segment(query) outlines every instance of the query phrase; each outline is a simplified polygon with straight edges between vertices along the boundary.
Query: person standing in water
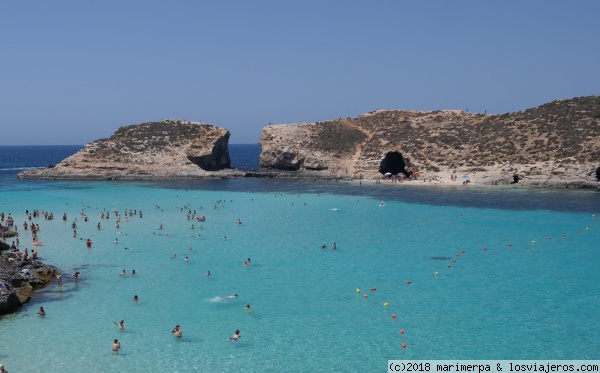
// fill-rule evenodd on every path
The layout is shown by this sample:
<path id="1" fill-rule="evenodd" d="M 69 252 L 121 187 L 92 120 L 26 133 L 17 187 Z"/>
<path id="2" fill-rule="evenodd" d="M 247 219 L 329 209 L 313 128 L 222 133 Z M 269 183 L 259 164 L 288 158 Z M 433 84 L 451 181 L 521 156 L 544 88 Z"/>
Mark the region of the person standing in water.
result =
<path id="1" fill-rule="evenodd" d="M 182 331 L 180 327 L 180 325 L 176 325 L 172 332 L 175 336 L 176 337 L 182 337 Z"/>
<path id="2" fill-rule="evenodd" d="M 112 349 L 113 353 L 118 353 L 118 352 L 121 348 L 121 344 L 119 340 L 118 339 L 114 339 L 112 346 Z"/>

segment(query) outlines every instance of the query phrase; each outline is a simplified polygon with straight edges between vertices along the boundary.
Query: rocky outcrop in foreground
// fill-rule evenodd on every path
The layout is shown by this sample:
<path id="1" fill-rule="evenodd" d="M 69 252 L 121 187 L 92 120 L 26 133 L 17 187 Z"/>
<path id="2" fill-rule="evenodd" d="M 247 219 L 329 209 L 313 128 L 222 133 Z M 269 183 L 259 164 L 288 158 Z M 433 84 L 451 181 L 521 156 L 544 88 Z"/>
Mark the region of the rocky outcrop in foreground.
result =
<path id="1" fill-rule="evenodd" d="M 5 253 L 0 256 L 0 315 L 6 314 L 14 311 L 31 299 L 34 290 L 46 286 L 57 274 L 56 270 L 37 261 L 28 261 L 22 260 L 14 253 Z"/>
<path id="2" fill-rule="evenodd" d="M 414 111 L 382 110 L 371 112 L 355 118 L 342 118 L 323 122 L 288 125 L 271 125 L 262 130 L 260 141 L 261 151 L 260 162 L 261 170 L 282 171 L 293 171 L 300 173 L 337 175 L 348 178 L 379 178 L 386 173 L 396 174 L 403 173 L 404 163 L 409 172 L 419 171 L 419 178 L 450 180 L 452 174 L 479 183 L 515 183 L 537 186 L 598 187 L 596 171 L 600 165 L 600 96 L 591 96 L 551 102 L 529 110 L 499 115 L 477 114 L 454 110 L 424 112 Z"/>
<path id="3" fill-rule="evenodd" d="M 206 177 L 207 173 L 230 169 L 231 165 L 228 148 L 230 134 L 228 130 L 205 124 L 180 120 L 164 120 L 156 122 L 146 123 L 119 128 L 110 138 L 98 140 L 86 145 L 82 150 L 51 168 L 30 170 L 20 173 L 16 178 L 98 180 L 133 180 Z"/>

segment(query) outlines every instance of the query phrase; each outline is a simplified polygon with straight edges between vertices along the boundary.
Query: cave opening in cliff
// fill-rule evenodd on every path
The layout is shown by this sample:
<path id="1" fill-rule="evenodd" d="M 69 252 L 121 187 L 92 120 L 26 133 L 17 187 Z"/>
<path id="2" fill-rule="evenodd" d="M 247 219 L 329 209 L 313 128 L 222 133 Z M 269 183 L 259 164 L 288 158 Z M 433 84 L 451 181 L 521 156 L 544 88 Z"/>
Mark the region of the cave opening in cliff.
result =
<path id="1" fill-rule="evenodd" d="M 187 156 L 188 160 L 202 169 L 206 171 L 217 171 L 228 168 L 231 168 L 230 162 L 228 154 L 225 157 L 219 154 L 216 155 L 210 154 L 211 155 L 197 156 Z"/>
<path id="2" fill-rule="evenodd" d="M 387 153 L 380 163 L 379 172 L 384 175 L 388 174 L 397 175 L 400 173 L 404 174 L 406 177 L 410 177 L 410 173 L 405 169 L 406 165 L 405 161 L 401 153 L 397 151 L 392 151 Z"/>

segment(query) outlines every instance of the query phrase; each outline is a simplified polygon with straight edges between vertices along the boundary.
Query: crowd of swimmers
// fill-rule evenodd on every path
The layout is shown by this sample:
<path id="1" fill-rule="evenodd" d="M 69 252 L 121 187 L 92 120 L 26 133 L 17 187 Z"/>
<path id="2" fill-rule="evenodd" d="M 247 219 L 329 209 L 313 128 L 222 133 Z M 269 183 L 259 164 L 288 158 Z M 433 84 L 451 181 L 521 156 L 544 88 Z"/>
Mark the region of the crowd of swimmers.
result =
<path id="1" fill-rule="evenodd" d="M 31 222 L 23 222 L 24 229 L 30 231 L 34 240 L 33 243 L 38 242 L 37 235 L 40 230 L 39 224 L 35 224 L 32 220 L 43 215 L 48 221 L 53 219 L 53 213 L 45 213 L 34 209 L 31 213 L 28 209 L 26 212 L 27 219 Z M 12 251 L 12 255 L 19 259 L 31 262 L 37 260 L 38 254 L 36 250 L 32 250 L 30 255 L 28 247 L 22 252 L 18 249 L 19 243 L 18 234 L 11 247 Z M 128 221 L 128 217 L 137 216 L 142 217 L 142 212 L 137 210 L 131 210 L 125 209 L 123 216 L 115 209 L 112 212 L 116 221 L 116 228 L 119 228 L 119 224 L 121 220 Z M 3 212 L 0 215 L 0 228 L 12 229 L 17 230 L 13 217 L 9 214 L 5 221 L 5 216 Z M 187 210 L 187 219 L 193 221 L 204 222 L 208 219 L 204 216 L 198 216 L 196 211 L 182 206 L 181 211 Z M 176 325 L 171 332 L 176 338 L 180 338 L 184 335 L 180 325 Z M 71 221 L 73 231 L 73 237 L 80 238 L 77 232 L 78 222 L 78 217 Z M 112 346 L 112 351 L 117 354 L 121 348 L 121 341 L 114 339 Z M 56 282 L 59 287 L 63 285 L 63 274 L 57 271 L 56 278 Z M 236 341 L 241 338 L 240 330 L 236 329 L 232 336 L 228 339 Z M 102 211 L 99 218 L 106 220 L 111 218 L 111 213 L 107 211 Z M 125 323 L 123 319 L 118 322 L 112 321 L 120 330 L 125 330 Z M 71 275 L 72 281 L 78 281 L 81 275 L 81 271 L 76 271 Z M 44 318 L 46 314 L 44 307 L 40 306 L 37 314 L 40 318 Z M 81 219 L 85 222 L 89 222 L 89 218 L 82 208 L 81 213 Z M 223 300 L 234 299 L 238 297 L 238 293 L 221 298 L 215 297 Z M 248 258 L 242 261 L 244 267 L 251 265 L 252 259 Z M 213 209 L 224 206 L 225 201 L 218 200 Z M 89 238 L 84 241 L 88 248 L 92 248 L 92 241 Z M 136 303 L 141 299 L 137 294 L 133 296 L 132 302 Z M 244 309 L 248 312 L 254 312 L 248 303 Z M 68 221 L 68 217 L 65 212 L 62 216 L 62 221 Z M 124 268 L 119 275 L 122 276 L 127 276 L 127 272 Z M 243 223 L 238 217 L 234 224 L 240 225 Z M 132 268 L 130 275 L 136 275 L 136 270 Z M 211 270 L 206 272 L 205 276 L 211 276 Z M 164 228 L 162 224 L 156 230 L 163 230 Z M 96 226 L 100 230 L 101 226 L 99 221 Z M 336 249 L 335 242 L 331 248 Z M 190 259 L 186 256 L 184 260 L 187 261 Z M 188 250 L 193 251 L 190 245 Z M 118 243 L 118 239 L 115 239 L 115 243 Z M 195 229 L 194 224 L 191 229 Z M 157 204 L 156 208 L 160 208 Z M 204 228 L 200 225 L 200 229 Z M 175 258 L 176 254 L 172 256 Z"/>

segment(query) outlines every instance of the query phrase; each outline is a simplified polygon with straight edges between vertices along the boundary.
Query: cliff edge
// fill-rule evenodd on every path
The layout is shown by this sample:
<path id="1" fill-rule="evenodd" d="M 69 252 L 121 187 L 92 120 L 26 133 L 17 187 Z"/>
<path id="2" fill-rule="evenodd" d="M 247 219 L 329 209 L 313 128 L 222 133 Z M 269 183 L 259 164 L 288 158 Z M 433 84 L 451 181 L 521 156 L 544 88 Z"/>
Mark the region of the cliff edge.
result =
<path id="1" fill-rule="evenodd" d="M 30 170 L 18 174 L 16 178 L 51 179 L 138 180 L 149 179 L 206 177 L 208 172 L 226 170 L 231 168 L 228 146 L 230 134 L 228 130 L 205 124 L 183 120 L 163 120 L 159 121 L 121 127 L 109 139 L 100 139 L 85 145 L 85 148 L 51 168 Z"/>
<path id="2" fill-rule="evenodd" d="M 297 171 L 301 173 L 338 175 L 347 178 L 379 178 L 387 173 L 392 174 L 419 172 L 419 178 L 429 178 L 443 181 L 453 179 L 452 175 L 481 183 L 515 183 L 534 186 L 596 187 L 597 183 L 596 172 L 600 165 L 600 96 L 590 96 L 564 100 L 558 100 L 524 111 L 499 115 L 476 114 L 457 110 L 419 111 L 378 110 L 353 118 L 341 118 L 322 122 L 287 125 L 270 125 L 262 130 L 260 141 L 261 151 L 260 162 L 261 170 Z"/>

